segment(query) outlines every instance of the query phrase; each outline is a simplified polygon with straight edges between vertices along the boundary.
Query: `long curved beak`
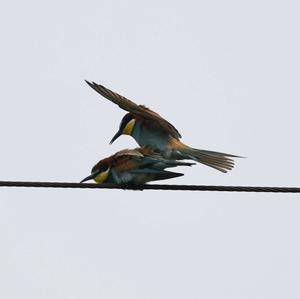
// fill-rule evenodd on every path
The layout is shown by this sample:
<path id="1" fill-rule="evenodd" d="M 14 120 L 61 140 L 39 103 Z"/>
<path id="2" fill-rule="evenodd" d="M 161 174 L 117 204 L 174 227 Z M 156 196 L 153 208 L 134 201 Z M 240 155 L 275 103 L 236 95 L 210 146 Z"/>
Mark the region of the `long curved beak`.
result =
<path id="1" fill-rule="evenodd" d="M 95 178 L 96 174 L 97 173 L 92 173 L 92 174 L 88 176 L 79 182 L 82 183 Z"/>
<path id="2" fill-rule="evenodd" d="M 113 137 L 110 142 L 111 145 L 116 139 L 122 135 L 122 132 L 119 130 Z"/>

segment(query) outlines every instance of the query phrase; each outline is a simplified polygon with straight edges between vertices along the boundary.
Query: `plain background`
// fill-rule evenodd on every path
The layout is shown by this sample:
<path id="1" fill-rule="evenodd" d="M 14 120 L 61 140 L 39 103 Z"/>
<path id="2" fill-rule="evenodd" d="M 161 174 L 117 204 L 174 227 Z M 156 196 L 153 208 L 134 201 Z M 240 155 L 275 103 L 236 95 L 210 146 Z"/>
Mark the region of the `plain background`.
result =
<path id="1" fill-rule="evenodd" d="M 98 95 L 85 84 L 84 79 L 98 82 L 139 103 L 147 105 L 172 122 L 184 136 L 182 141 L 195 147 L 227 152 L 248 157 L 236 161 L 236 168 L 226 175 L 201 165 L 183 169 L 185 176 L 168 182 L 181 184 L 299 186 L 299 115 L 300 81 L 299 1 L 287 1 L 51 1 L 3 1 L 0 12 L 1 53 L 0 58 L 1 99 L 0 120 L 1 133 L 0 180 L 64 181 L 77 182 L 89 174 L 92 166 L 100 159 L 118 150 L 136 145 L 133 139 L 124 135 L 111 146 L 107 144 L 116 131 L 124 112 Z M 296 298 L 300 297 L 299 195 L 171 192 L 147 191 L 23 189 L 3 188 L 0 193 L 0 298 L 7 298 Z"/>

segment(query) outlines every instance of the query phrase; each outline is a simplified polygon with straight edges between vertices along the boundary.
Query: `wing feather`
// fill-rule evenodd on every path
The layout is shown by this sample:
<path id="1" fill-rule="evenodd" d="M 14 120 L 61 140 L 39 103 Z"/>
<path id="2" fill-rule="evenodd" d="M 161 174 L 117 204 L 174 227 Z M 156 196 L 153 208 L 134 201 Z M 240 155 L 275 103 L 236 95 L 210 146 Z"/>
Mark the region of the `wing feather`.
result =
<path id="1" fill-rule="evenodd" d="M 162 130 L 169 134 L 173 137 L 177 139 L 181 138 L 180 134 L 176 128 L 166 120 L 160 116 L 160 115 L 148 108 L 143 105 L 138 105 L 132 101 L 116 93 L 105 87 L 94 82 L 90 82 L 85 80 L 88 85 L 98 93 L 110 101 L 114 103 L 120 107 L 120 108 L 129 112 L 138 118 L 140 118 L 147 121 L 148 125 L 152 126 L 156 129 Z"/>

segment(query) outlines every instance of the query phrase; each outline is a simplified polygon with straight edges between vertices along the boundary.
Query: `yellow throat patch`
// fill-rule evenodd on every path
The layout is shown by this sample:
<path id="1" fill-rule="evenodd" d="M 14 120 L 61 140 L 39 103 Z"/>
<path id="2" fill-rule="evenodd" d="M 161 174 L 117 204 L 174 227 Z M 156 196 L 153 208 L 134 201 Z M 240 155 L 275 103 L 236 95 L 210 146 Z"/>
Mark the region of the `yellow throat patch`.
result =
<path id="1" fill-rule="evenodd" d="M 133 119 L 129 121 L 123 130 L 122 133 L 126 135 L 131 135 L 132 132 L 136 121 L 137 120 Z"/>
<path id="2" fill-rule="evenodd" d="M 109 174 L 110 168 L 107 169 L 107 170 L 98 174 L 94 179 L 98 184 L 104 183 L 107 179 Z"/>

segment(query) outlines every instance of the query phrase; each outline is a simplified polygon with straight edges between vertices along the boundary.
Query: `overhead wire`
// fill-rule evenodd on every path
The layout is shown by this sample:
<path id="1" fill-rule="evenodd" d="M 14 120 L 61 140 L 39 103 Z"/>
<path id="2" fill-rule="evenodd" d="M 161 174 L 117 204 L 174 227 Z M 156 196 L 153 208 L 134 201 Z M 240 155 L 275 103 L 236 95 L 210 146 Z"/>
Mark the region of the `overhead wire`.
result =
<path id="1" fill-rule="evenodd" d="M 137 190 L 141 191 L 146 190 L 158 190 L 181 191 L 207 191 L 230 192 L 256 192 L 279 193 L 300 193 L 300 187 L 279 187 L 257 186 L 230 186 L 208 185 L 182 185 L 160 184 L 131 185 L 102 184 L 90 183 L 64 182 L 47 182 L 25 181 L 0 181 L 0 187 L 7 187 L 40 188 L 65 188 L 88 189 L 110 189 L 133 190 Z"/>

